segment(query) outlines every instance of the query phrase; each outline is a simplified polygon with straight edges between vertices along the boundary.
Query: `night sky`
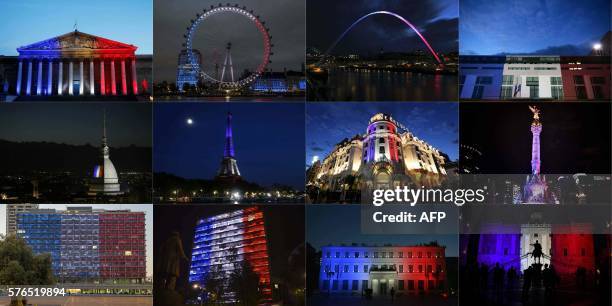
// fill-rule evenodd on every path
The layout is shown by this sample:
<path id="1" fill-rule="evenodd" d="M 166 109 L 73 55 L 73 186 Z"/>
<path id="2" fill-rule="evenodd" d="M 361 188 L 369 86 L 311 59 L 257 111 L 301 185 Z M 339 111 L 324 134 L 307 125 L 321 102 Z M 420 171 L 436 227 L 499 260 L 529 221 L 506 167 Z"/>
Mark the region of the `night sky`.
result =
<path id="1" fill-rule="evenodd" d="M 311 164 L 313 157 L 318 156 L 322 160 L 333 150 L 334 146 L 345 138 L 350 138 L 356 135 L 365 133 L 371 117 L 379 112 L 391 114 L 394 119 L 408 128 L 414 135 L 430 144 L 444 153 L 448 154 L 451 160 L 458 160 L 458 103 L 444 103 L 440 102 L 434 103 L 361 103 L 311 103 L 307 105 L 306 127 L 307 131 L 306 140 L 306 163 Z"/>
<path id="2" fill-rule="evenodd" d="M 263 211 L 268 242 L 271 267 L 271 275 L 273 279 L 282 278 L 286 272 L 290 255 L 296 248 L 303 247 L 305 232 L 304 207 L 295 205 L 273 205 L 271 206 L 259 206 Z M 237 210 L 243 208 L 237 205 L 230 206 L 224 205 L 198 205 L 180 206 L 154 205 L 154 245 L 156 250 L 160 250 L 162 244 L 169 238 L 171 231 L 178 231 L 182 239 L 185 255 L 190 259 L 193 245 L 193 239 L 197 222 L 200 219 Z M 181 275 L 176 286 L 181 289 L 187 285 L 189 266 L 188 262 L 181 261 Z M 155 251 L 154 260 L 160 259 Z"/>
<path id="3" fill-rule="evenodd" d="M 112 147 L 122 147 L 131 145 L 151 147 L 151 106 L 145 104 L 125 103 L 25 103 L 23 104 L 0 104 L 0 139 L 19 142 L 29 141 L 43 141 L 76 145 L 90 144 L 96 146 L 100 144 L 102 135 L 104 110 L 106 110 L 108 144 Z"/>
<path id="4" fill-rule="evenodd" d="M 235 14 L 215 15 L 201 23 L 193 43 L 193 48 L 202 51 L 204 66 L 211 66 L 211 62 L 218 62 L 221 67 L 225 56 L 225 46 L 228 41 L 233 44 L 231 53 L 235 71 L 241 73 L 246 68 L 254 69 L 261 60 L 263 51 L 262 37 L 253 23 L 243 21 L 247 19 Z M 230 3 L 246 7 L 260 17 L 270 29 L 274 53 L 271 58 L 272 63 L 267 66 L 274 71 L 283 71 L 283 68 L 299 71 L 304 60 L 305 28 L 305 0 L 238 0 Z M 205 8 L 209 10 L 211 5 L 218 6 L 219 1 L 186 0 L 180 1 L 180 5 L 175 1 L 155 0 L 155 18 L 154 22 L 155 30 L 155 56 L 154 60 L 155 70 L 155 82 L 165 81 L 175 82 L 178 56 L 184 42 L 183 36 L 192 19 Z"/>
<path id="5" fill-rule="evenodd" d="M 228 110 L 233 114 L 233 132 L 235 153 L 239 170 L 245 180 L 266 186 L 277 184 L 289 185 L 301 191 L 304 187 L 304 105 L 297 103 L 231 103 L 227 104 L 213 103 L 186 103 L 182 104 L 156 104 L 154 112 L 154 171 L 170 173 L 184 178 L 213 179 L 217 172 L 224 152 L 226 120 Z M 194 121 L 192 125 L 187 124 L 188 117 Z"/>
<path id="6" fill-rule="evenodd" d="M 588 55 L 593 45 L 610 29 L 610 0 L 460 0 L 460 6 L 460 50 L 461 54 L 472 54 L 489 55 L 505 53 L 514 54 L 572 55 Z"/>
<path id="7" fill-rule="evenodd" d="M 77 23 L 79 31 L 109 39 L 137 46 L 136 54 L 153 54 L 153 5 L 152 0 L 115 0 L 93 1 L 57 0 L 30 0 L 24 1 L 0 0 L 0 19 L 2 23 L 0 30 L 0 55 L 17 55 L 16 48 L 65 34 L 74 30 L 74 24 Z"/>
<path id="8" fill-rule="evenodd" d="M 306 242 L 319 250 L 322 246 L 343 244 L 348 245 L 354 243 L 380 246 L 384 244 L 391 244 L 400 246 L 408 246 L 423 243 L 427 243 L 435 240 L 441 245 L 446 247 L 446 257 L 458 257 L 458 239 L 457 235 L 371 235 L 361 234 L 361 209 L 359 205 L 307 205 L 306 212 Z"/>
<path id="9" fill-rule="evenodd" d="M 540 117 L 543 127 L 541 134 L 541 172 L 545 174 L 567 174 L 582 173 L 601 174 L 610 173 L 610 148 L 611 142 L 610 103 L 598 103 L 581 102 L 579 103 L 470 103 L 462 104 L 460 113 L 461 129 L 461 144 L 477 145 L 483 153 L 483 160 L 480 167 L 485 174 L 530 174 L 531 149 L 532 135 L 530 129 L 533 116 L 527 105 L 538 105 L 541 109 Z"/>
<path id="10" fill-rule="evenodd" d="M 436 0 L 414 1 L 388 0 L 309 0 L 307 7 L 307 46 L 316 48 L 323 52 L 354 22 L 359 18 L 374 11 L 386 10 L 399 14 L 416 26 L 437 52 L 457 51 L 458 25 L 458 0 Z M 417 50 L 427 50 L 425 45 L 411 29 L 398 19 L 388 15 L 375 15 L 367 18 L 353 28 L 336 47 L 331 53 L 336 54 L 358 53 L 362 55 L 377 54 L 382 47 L 385 52 L 409 52 Z"/>

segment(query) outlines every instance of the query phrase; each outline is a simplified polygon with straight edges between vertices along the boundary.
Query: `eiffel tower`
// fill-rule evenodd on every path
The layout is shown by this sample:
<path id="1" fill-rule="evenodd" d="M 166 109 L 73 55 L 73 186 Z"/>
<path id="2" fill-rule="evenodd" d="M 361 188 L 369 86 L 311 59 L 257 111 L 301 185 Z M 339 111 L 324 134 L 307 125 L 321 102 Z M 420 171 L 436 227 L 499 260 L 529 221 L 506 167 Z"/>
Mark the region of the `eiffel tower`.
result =
<path id="1" fill-rule="evenodd" d="M 235 181 L 240 179 L 241 177 L 237 164 L 235 157 L 233 141 L 232 124 L 232 114 L 228 112 L 227 117 L 227 122 L 225 138 L 225 142 L 224 155 L 222 160 L 217 174 L 217 178 L 224 180 Z"/>

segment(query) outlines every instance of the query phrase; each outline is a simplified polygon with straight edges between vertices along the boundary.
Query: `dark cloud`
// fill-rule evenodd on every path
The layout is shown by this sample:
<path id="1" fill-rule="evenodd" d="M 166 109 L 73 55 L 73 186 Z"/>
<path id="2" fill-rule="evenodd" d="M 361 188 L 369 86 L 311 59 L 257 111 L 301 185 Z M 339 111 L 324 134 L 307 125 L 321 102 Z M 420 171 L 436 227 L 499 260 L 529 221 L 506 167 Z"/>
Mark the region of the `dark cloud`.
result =
<path id="1" fill-rule="evenodd" d="M 271 59 L 272 63 L 267 67 L 275 71 L 281 71 L 285 68 L 292 70 L 300 70 L 304 60 L 305 38 L 305 4 L 303 0 L 244 0 L 231 2 L 252 10 L 264 20 L 269 28 L 272 39 L 274 54 Z M 222 64 L 225 52 L 224 47 L 227 42 L 232 42 L 232 56 L 235 69 L 239 74 L 244 69 L 252 69 L 261 61 L 262 47 L 261 36 L 254 26 L 238 15 L 219 15 L 209 19 L 205 27 L 201 26 L 196 33 L 197 39 L 194 43 L 194 48 L 199 48 L 203 53 L 203 61 L 211 70 L 214 62 Z M 155 69 L 154 74 L 155 81 L 175 81 L 178 56 L 184 42 L 183 36 L 192 19 L 205 8 L 209 9 L 211 5 L 219 5 L 218 1 L 187 0 L 178 2 L 162 0 L 155 0 L 154 7 L 154 65 Z"/>

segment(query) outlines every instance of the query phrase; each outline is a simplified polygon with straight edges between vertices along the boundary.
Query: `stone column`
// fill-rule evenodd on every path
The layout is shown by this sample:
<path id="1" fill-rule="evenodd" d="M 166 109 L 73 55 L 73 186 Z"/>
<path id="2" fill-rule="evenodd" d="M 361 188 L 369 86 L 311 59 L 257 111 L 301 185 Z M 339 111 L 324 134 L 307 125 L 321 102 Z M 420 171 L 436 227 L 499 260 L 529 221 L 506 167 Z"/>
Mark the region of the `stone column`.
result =
<path id="1" fill-rule="evenodd" d="M 135 58 L 132 58 L 131 61 L 131 67 L 132 81 L 133 93 L 134 95 L 138 95 L 139 92 L 138 88 L 138 84 L 136 70 L 135 62 Z"/>
<path id="2" fill-rule="evenodd" d="M 94 60 L 92 59 L 91 58 L 89 63 L 90 63 L 89 67 L 90 71 L 89 75 L 90 83 L 90 93 L 91 95 L 95 95 L 95 89 L 94 70 Z"/>
<path id="3" fill-rule="evenodd" d="M 121 59 L 121 68 L 122 86 L 122 93 L 123 95 L 127 95 L 127 88 L 126 75 L 125 64 L 125 60 L 123 59 Z"/>
<path id="4" fill-rule="evenodd" d="M 73 63 L 71 60 L 69 63 L 69 72 L 68 89 L 69 95 L 73 95 L 74 94 L 73 89 L 73 82 L 74 84 L 73 75 Z"/>
<path id="5" fill-rule="evenodd" d="M 101 95 L 106 95 L 105 80 L 105 73 L 104 64 L 105 64 L 103 59 L 101 59 L 100 62 L 100 91 Z"/>
<path id="6" fill-rule="evenodd" d="M 16 94 L 19 95 L 21 94 L 21 90 L 22 76 L 23 63 L 22 60 L 19 60 L 18 67 L 18 72 L 16 88 Z"/>
<path id="7" fill-rule="evenodd" d="M 79 95 L 83 95 L 84 93 L 85 82 L 84 81 L 84 64 L 83 59 L 81 59 L 79 64 L 80 74 L 79 91 Z"/>
<path id="8" fill-rule="evenodd" d="M 58 62 L 58 95 L 62 95 L 63 93 L 63 60 L 60 59 Z"/>
<path id="9" fill-rule="evenodd" d="M 31 93 L 32 72 L 32 62 L 30 59 L 28 62 L 28 71 L 26 89 L 26 95 L 30 95 Z"/>
<path id="10" fill-rule="evenodd" d="M 111 87 L 112 95 L 116 95 L 116 87 L 115 70 L 115 63 L 114 59 L 112 60 L 111 61 Z"/>
<path id="11" fill-rule="evenodd" d="M 52 86 L 52 82 L 53 60 L 51 59 L 49 59 L 48 66 L 48 76 L 46 92 L 45 94 L 48 95 L 52 95 L 53 91 Z"/>
<path id="12" fill-rule="evenodd" d="M 38 64 L 37 82 L 36 95 L 41 95 L 42 93 L 42 70 L 43 66 L 42 63 L 42 59 L 39 59 Z"/>

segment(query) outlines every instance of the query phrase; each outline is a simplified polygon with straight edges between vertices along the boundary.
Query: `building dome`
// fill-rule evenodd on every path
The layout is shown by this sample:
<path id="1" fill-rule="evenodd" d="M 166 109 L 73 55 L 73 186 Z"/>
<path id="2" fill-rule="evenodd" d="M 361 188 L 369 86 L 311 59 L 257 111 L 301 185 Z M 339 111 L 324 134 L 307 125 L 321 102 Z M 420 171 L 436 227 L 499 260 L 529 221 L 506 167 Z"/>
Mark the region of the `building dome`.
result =
<path id="1" fill-rule="evenodd" d="M 89 195 L 119 195 L 123 193 L 121 190 L 117 172 L 114 165 L 110 159 L 109 148 L 107 144 L 105 124 L 104 122 L 104 135 L 102 141 L 102 160 L 100 164 L 96 165 L 93 172 L 93 177 L 89 189 Z"/>

